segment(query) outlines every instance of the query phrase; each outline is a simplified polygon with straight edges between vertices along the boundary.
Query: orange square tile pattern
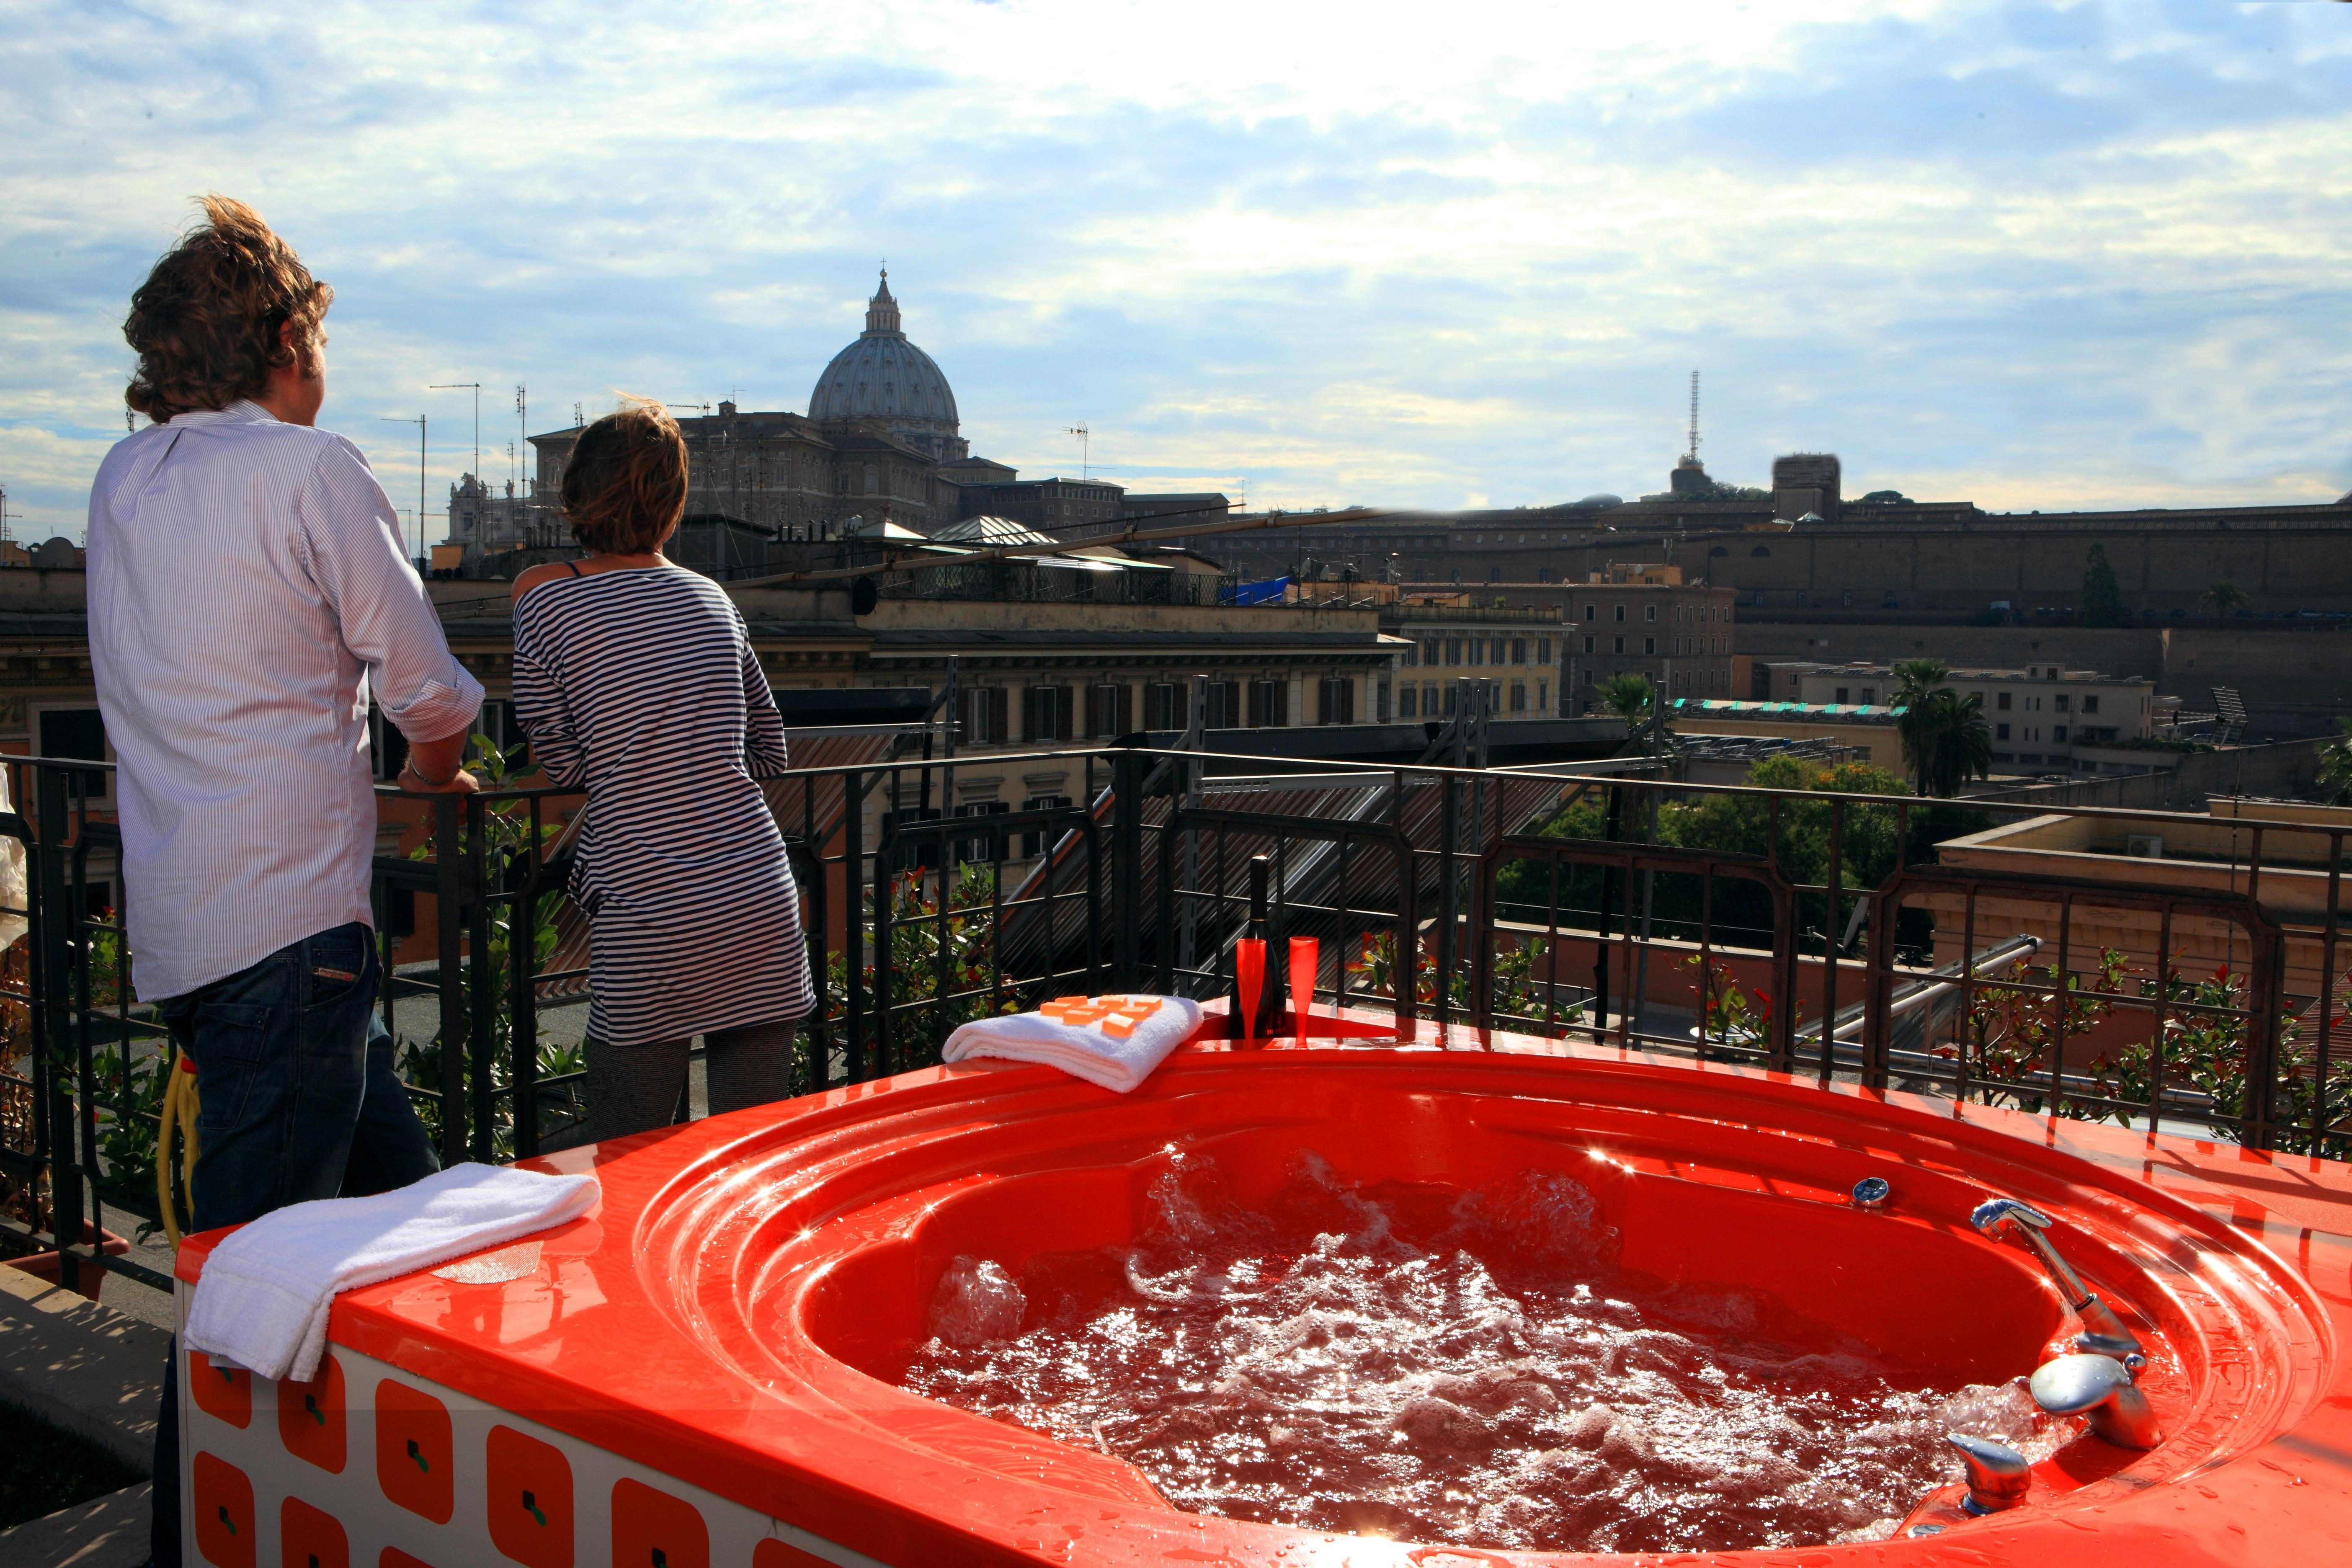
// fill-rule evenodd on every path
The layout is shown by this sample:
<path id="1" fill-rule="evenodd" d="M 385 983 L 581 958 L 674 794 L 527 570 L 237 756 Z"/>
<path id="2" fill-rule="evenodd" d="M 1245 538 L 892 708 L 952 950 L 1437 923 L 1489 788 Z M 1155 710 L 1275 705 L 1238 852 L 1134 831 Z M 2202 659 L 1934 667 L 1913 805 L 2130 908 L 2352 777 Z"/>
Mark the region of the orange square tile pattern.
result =
<path id="1" fill-rule="evenodd" d="M 751 1568 L 833 1568 L 828 1561 L 780 1540 L 769 1539 L 760 1542 L 754 1550 Z"/>
<path id="2" fill-rule="evenodd" d="M 337 1360 L 331 1354 L 323 1358 L 320 1373 L 309 1384 L 282 1380 L 276 1384 L 277 1418 L 280 1439 L 287 1451 L 333 1475 L 341 1473 L 347 1459 L 346 1405 L 343 1373 Z"/>
<path id="3" fill-rule="evenodd" d="M 492 1427 L 487 1438 L 486 1468 L 488 1527 L 492 1542 L 502 1554 L 527 1568 L 572 1568 L 574 1554 L 573 1481 L 570 1463 L 559 1448 L 501 1424 Z"/>
<path id="4" fill-rule="evenodd" d="M 190 1478 L 196 1545 L 205 1561 L 218 1568 L 257 1568 L 253 1488 L 247 1473 L 209 1453 L 197 1452 L 193 1460 Z"/>
<path id="5" fill-rule="evenodd" d="M 612 1493 L 612 1560 L 616 1568 L 709 1568 L 709 1541 L 708 1528 L 697 1509 L 686 1501 L 625 1477 L 615 1482 Z"/>
<path id="6" fill-rule="evenodd" d="M 281 1561 L 284 1568 L 351 1568 L 348 1539 L 341 1523 L 329 1514 L 292 1496 L 284 1499 L 280 1510 Z"/>
<path id="7" fill-rule="evenodd" d="M 195 1405 L 205 1413 L 241 1430 L 249 1425 L 252 1413 L 251 1374 L 247 1370 L 215 1367 L 205 1353 L 190 1352 L 188 1385 Z"/>
<path id="8" fill-rule="evenodd" d="M 376 1470 L 380 1488 L 387 1500 L 438 1524 L 449 1523 L 454 1509 L 453 1433 L 447 1407 L 437 1398 L 388 1378 L 378 1382 L 375 1396 Z"/>

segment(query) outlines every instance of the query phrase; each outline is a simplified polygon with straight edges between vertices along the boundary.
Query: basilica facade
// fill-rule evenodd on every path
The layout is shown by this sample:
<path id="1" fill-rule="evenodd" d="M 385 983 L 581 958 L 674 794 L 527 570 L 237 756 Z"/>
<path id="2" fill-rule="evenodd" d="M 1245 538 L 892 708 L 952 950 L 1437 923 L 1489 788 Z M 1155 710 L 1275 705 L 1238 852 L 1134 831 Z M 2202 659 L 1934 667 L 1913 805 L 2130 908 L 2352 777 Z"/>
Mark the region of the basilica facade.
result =
<path id="1" fill-rule="evenodd" d="M 678 419 L 690 456 L 685 547 L 709 532 L 718 576 L 758 570 L 759 542 L 822 542 L 882 518 L 925 533 L 963 516 L 961 485 L 1011 481 L 1014 470 L 971 456 L 960 430 L 955 395 L 934 360 L 907 337 L 885 274 L 867 307 L 865 331 L 830 360 L 812 389 L 808 412 L 745 410 L 722 401 L 714 413 Z M 494 497 L 471 476 L 451 491 L 449 540 L 433 553 L 436 569 L 499 575 L 531 551 L 567 552 L 571 536 L 560 515 L 560 484 L 580 431 L 575 426 L 532 436 L 533 481 L 522 497 Z"/>

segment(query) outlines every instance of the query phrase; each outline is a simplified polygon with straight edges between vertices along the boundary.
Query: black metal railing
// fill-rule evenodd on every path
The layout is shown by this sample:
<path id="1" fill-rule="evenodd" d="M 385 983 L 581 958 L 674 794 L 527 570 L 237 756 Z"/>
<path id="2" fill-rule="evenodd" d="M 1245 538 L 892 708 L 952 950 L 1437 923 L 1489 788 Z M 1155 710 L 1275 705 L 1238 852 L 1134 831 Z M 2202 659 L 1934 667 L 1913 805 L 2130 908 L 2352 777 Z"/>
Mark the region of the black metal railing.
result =
<path id="1" fill-rule="evenodd" d="M 1500 1032 L 1748 1063 L 1824 1083 L 1840 1079 L 2343 1158 L 2352 1146 L 2352 1069 L 2341 1047 L 2343 817 L 2197 816 L 1679 782 L 1668 763 L 1633 758 L 1543 770 L 1260 759 L 1114 745 L 804 767 L 763 785 L 798 877 L 819 1006 L 798 1030 L 792 1087 L 807 1093 L 932 1063 L 957 1024 L 1065 993 L 1150 989 L 1206 998 L 1231 992 L 1235 938 L 1258 921 L 1272 939 L 1318 939 L 1315 1001 L 1423 1045 L 1485 1049 Z M 378 796 L 419 847 L 375 861 L 373 896 L 384 959 L 381 1012 L 445 1160 L 525 1158 L 578 1135 L 585 1077 L 570 1045 L 587 999 L 587 920 L 566 894 L 578 793 L 530 785 L 456 796 Z M 20 1247 L 95 1235 L 112 1214 L 153 1221 L 153 1131 L 169 1044 L 135 992 L 116 898 L 94 895 L 119 847 L 103 763 L 12 757 L 0 832 L 23 849 L 27 931 L 0 973 L 0 1228 Z M 2061 826 L 2089 840 L 2204 834 L 2229 852 L 2167 862 L 2039 842 Z M 1059 771 L 1055 804 L 958 805 L 974 782 Z M 92 1265 L 164 1287 L 163 1273 L 84 1241 L 63 1249 L 66 1283 Z M 1286 964 L 1268 963 L 1263 1016 L 1282 1016 Z M 2021 825 L 2022 838 L 1986 844 L 1988 829 Z"/>

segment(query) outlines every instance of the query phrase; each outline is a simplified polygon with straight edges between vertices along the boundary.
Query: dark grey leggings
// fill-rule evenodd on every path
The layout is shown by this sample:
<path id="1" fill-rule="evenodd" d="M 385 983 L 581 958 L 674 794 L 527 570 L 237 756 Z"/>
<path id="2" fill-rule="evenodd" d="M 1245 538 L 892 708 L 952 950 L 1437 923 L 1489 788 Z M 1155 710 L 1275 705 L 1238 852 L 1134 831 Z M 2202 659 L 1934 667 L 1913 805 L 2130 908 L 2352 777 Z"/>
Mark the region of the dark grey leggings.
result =
<path id="1" fill-rule="evenodd" d="M 592 1037 L 585 1041 L 588 1136 L 593 1141 L 604 1141 L 671 1123 L 687 1084 L 690 1039 L 624 1047 L 608 1046 Z M 714 1032 L 705 1036 L 708 1102 L 713 1115 L 782 1099 L 788 1096 L 794 1023 L 782 1021 Z"/>

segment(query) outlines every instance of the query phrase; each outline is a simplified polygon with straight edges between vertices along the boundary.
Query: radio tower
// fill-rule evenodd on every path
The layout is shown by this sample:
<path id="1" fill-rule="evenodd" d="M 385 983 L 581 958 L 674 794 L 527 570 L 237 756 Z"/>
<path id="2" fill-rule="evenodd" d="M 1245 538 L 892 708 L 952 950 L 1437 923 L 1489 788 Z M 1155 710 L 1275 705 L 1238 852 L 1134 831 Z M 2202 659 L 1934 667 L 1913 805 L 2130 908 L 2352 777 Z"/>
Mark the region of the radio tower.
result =
<path id="1" fill-rule="evenodd" d="M 1700 373 L 1696 369 L 1691 373 L 1690 414 L 1687 457 L 1692 462 L 1696 463 L 1700 441 L 1699 419 Z"/>

